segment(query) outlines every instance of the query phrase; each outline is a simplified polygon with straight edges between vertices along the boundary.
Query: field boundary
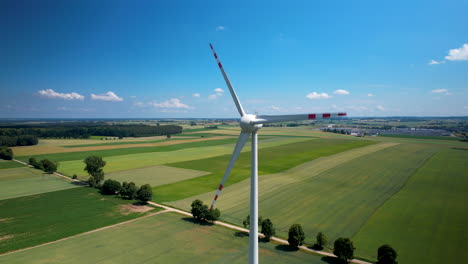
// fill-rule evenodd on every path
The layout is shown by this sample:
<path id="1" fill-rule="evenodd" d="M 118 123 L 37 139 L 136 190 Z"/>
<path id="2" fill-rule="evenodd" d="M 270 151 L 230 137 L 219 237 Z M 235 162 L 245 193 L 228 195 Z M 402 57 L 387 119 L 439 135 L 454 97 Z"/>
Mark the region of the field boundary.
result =
<path id="1" fill-rule="evenodd" d="M 0 257 L 11 254 L 40 247 L 68 240 L 77 237 L 93 233 L 111 228 L 122 225 L 130 223 L 137 220 L 149 217 L 163 213 L 170 212 L 170 210 L 163 210 L 140 217 L 130 220 L 107 226 L 92 230 L 86 232 L 71 236 L 52 241 L 34 246 L 29 247 L 21 249 L 11 251 L 1 254 L 0 253 Z"/>
<path id="2" fill-rule="evenodd" d="M 78 182 L 82 184 L 88 184 L 85 182 L 77 179 L 73 179 L 71 178 L 56 172 L 53 172 L 55 173 L 51 173 L 57 176 L 68 180 L 74 182 Z M 28 167 L 33 168 L 33 166 L 19 160 L 13 159 L 12 160 L 14 161 L 24 165 Z"/>

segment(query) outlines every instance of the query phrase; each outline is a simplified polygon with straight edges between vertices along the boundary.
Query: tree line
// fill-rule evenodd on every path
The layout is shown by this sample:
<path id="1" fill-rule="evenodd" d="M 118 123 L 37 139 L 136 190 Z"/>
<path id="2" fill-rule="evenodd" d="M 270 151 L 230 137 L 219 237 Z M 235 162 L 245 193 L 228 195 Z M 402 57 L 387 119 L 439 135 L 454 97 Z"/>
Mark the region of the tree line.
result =
<path id="1" fill-rule="evenodd" d="M 178 134 L 182 132 L 182 127 L 174 125 L 153 126 L 145 125 L 109 125 L 104 125 L 83 126 L 75 127 L 66 126 L 28 127 L 6 127 L 0 128 L 0 136 L 7 137 L 32 136 L 42 138 L 74 138 L 85 139 L 91 136 L 129 137 L 139 137 L 165 135 Z"/>
<path id="2" fill-rule="evenodd" d="M 348 238 L 340 237 L 334 241 L 332 251 L 339 261 L 336 263 L 349 263 L 354 257 L 354 252 L 355 248 L 352 241 Z M 192 207 L 191 212 L 194 218 L 199 221 L 214 221 L 218 219 L 220 215 L 219 209 L 209 210 L 207 205 L 204 205 L 202 201 L 197 199 L 192 202 L 191 207 Z M 299 247 L 303 245 L 306 237 L 302 227 L 300 224 L 294 224 L 289 228 L 287 241 L 292 249 L 299 249 Z M 378 258 L 377 264 L 396 264 L 399 262 L 396 261 L 397 255 L 396 251 L 389 245 L 385 244 L 378 248 L 377 252 Z M 269 218 L 265 219 L 259 215 L 257 223 L 266 243 L 276 234 L 275 227 Z M 316 250 L 323 250 L 328 243 L 328 239 L 322 232 L 318 232 L 316 236 L 316 243 L 311 247 Z M 249 228 L 250 224 L 250 214 L 242 222 L 244 228 Z"/>
<path id="3" fill-rule="evenodd" d="M 34 135 L 18 135 L 16 136 L 0 136 L 0 146 L 5 146 L 9 147 L 18 146 L 23 146 L 34 145 L 38 144 L 38 137 Z"/>

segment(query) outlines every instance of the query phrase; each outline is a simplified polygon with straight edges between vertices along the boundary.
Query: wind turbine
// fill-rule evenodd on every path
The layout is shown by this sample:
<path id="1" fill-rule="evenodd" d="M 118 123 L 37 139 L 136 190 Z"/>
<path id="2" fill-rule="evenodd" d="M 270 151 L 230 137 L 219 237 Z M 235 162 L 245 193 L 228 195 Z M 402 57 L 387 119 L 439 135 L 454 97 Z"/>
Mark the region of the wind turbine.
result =
<path id="1" fill-rule="evenodd" d="M 309 114 L 285 115 L 258 115 L 246 114 L 235 92 L 211 43 L 210 47 L 230 92 L 239 113 L 241 117 L 240 122 L 241 131 L 229 163 L 210 208 L 212 210 L 229 175 L 235 162 L 248 139 L 252 135 L 251 148 L 251 180 L 250 203 L 249 257 L 249 264 L 258 264 L 258 175 L 258 143 L 257 132 L 264 124 L 287 121 L 319 119 L 346 116 L 346 113 L 331 113 Z"/>

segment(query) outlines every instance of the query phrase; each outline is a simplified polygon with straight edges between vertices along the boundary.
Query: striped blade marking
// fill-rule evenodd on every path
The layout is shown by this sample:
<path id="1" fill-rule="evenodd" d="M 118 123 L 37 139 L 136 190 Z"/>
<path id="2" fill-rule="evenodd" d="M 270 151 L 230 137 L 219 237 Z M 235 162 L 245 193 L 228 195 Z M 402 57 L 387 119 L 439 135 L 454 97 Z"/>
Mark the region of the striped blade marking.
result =
<path id="1" fill-rule="evenodd" d="M 215 58 L 220 69 L 222 69 L 222 65 L 219 59 L 218 58 L 218 57 L 211 43 L 210 42 L 210 47 L 213 53 L 214 57 Z"/>

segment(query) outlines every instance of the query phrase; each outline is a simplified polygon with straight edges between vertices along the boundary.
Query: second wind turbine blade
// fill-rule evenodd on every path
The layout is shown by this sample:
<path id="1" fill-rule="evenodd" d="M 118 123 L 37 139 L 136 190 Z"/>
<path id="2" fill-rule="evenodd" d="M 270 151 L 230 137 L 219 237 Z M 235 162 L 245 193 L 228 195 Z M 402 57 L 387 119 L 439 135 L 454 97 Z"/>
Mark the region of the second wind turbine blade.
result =
<path id="1" fill-rule="evenodd" d="M 230 91 L 232 97 L 236 106 L 241 117 L 245 115 L 244 109 L 243 109 L 242 105 L 241 105 L 236 93 L 235 92 L 234 88 L 233 88 L 229 79 L 226 73 L 225 72 L 223 67 L 211 43 L 210 42 L 210 47 L 216 60 L 224 79 Z"/>
<path id="2" fill-rule="evenodd" d="M 250 135 L 250 133 L 241 133 L 238 138 L 237 142 L 227 168 L 225 172 L 220 185 L 219 186 L 213 201 L 211 205 L 210 210 L 212 210 L 213 209 L 216 202 L 232 169 L 232 168 L 240 153 L 245 144 L 248 140 Z"/>

